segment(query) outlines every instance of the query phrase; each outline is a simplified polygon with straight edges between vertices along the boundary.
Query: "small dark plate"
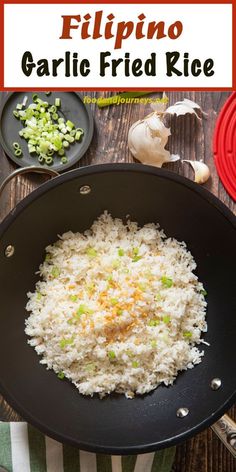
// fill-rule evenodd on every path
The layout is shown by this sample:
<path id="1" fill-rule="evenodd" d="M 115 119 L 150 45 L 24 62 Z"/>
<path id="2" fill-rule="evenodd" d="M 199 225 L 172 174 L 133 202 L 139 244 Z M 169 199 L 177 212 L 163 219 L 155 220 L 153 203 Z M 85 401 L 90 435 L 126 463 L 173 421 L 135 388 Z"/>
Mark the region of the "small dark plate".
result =
<path id="1" fill-rule="evenodd" d="M 84 134 L 80 142 L 76 142 L 70 145 L 65 154 L 69 161 L 65 164 L 61 164 L 59 157 L 55 157 L 52 165 L 48 166 L 44 163 L 41 167 L 48 167 L 52 168 L 56 171 L 62 172 L 72 166 L 84 155 L 90 144 L 92 139 L 94 127 L 93 117 L 90 108 L 83 103 L 83 98 L 79 93 L 73 92 L 53 92 L 49 95 L 46 95 L 45 92 L 36 92 L 39 98 L 52 104 L 54 104 L 56 96 L 61 99 L 61 106 L 59 110 L 59 115 L 72 121 L 76 127 L 80 127 L 84 130 Z M 9 93 L 4 103 L 0 113 L 0 141 L 6 154 L 17 164 L 22 167 L 34 165 L 39 165 L 37 155 L 29 155 L 27 141 L 19 136 L 19 132 L 23 127 L 22 122 L 13 116 L 13 111 L 18 103 L 22 103 L 25 96 L 28 96 L 27 106 L 34 101 L 32 99 L 33 92 L 16 92 Z M 15 157 L 12 145 L 15 141 L 20 143 L 23 153 L 23 157 Z"/>

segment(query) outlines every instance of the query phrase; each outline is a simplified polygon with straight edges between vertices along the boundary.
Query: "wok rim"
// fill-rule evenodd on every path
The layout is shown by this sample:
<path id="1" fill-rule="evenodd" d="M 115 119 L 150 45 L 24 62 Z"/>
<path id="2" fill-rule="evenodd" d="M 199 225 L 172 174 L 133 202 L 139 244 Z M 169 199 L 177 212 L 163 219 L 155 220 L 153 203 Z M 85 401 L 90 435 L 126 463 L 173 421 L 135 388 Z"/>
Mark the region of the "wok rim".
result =
<path id="1" fill-rule="evenodd" d="M 180 175 L 170 171 L 140 164 L 126 163 L 113 163 L 109 164 L 101 164 L 90 166 L 81 167 L 70 171 L 42 184 L 26 197 L 19 202 L 16 206 L 4 219 L 0 224 L 0 237 L 5 233 L 11 224 L 23 210 L 35 200 L 52 188 L 71 180 L 77 177 L 114 171 L 125 171 L 138 172 L 155 175 L 167 179 L 171 180 L 187 187 L 196 193 L 213 206 L 236 228 L 236 218 L 230 209 L 208 190 Z M 101 453 L 119 455 L 140 454 L 155 451 L 174 446 L 192 437 L 213 424 L 233 405 L 236 399 L 236 388 L 230 396 L 215 412 L 193 427 L 176 436 L 152 443 L 123 447 L 119 446 L 115 447 L 108 447 L 101 445 L 76 440 L 69 435 L 62 435 L 51 429 L 43 424 L 23 407 L 17 401 L 4 387 L 0 378 L 0 391 L 4 398 L 24 419 L 43 432 L 58 441 L 63 443 L 67 443 L 80 449 L 96 453 Z"/>

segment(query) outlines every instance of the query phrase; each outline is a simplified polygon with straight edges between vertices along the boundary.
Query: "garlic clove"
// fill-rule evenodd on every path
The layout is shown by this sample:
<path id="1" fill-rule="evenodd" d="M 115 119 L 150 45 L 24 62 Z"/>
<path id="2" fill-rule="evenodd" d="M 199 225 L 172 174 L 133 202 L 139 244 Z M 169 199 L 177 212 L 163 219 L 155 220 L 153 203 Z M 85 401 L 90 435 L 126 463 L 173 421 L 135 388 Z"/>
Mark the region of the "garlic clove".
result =
<path id="1" fill-rule="evenodd" d="M 198 161 L 188 160 L 182 160 L 182 162 L 186 162 L 190 164 L 192 167 L 194 171 L 195 176 L 194 181 L 197 183 L 202 184 L 206 182 L 209 178 L 210 176 L 210 172 L 209 168 L 202 160 Z"/>
<path id="2" fill-rule="evenodd" d="M 138 121 L 131 126 L 128 136 L 128 146 L 133 156 L 138 160 L 144 164 L 153 165 L 157 167 L 162 167 L 163 163 L 168 162 L 172 162 L 180 157 L 178 156 L 171 156 L 169 151 L 165 149 L 170 131 L 168 127 L 167 129 L 157 113 L 154 112 L 142 120 Z"/>

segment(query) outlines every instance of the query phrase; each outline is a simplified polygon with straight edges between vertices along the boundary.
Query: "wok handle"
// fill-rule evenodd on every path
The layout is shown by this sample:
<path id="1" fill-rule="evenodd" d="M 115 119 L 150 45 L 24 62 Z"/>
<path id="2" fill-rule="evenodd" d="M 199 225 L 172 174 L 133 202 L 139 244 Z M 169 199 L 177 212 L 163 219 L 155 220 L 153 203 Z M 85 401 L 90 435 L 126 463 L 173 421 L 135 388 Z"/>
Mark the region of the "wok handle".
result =
<path id="1" fill-rule="evenodd" d="M 57 172 L 52 169 L 35 166 L 27 166 L 29 167 L 25 167 L 17 169 L 4 179 L 0 186 L 0 198 L 4 189 L 9 182 L 13 179 L 19 175 L 22 175 L 28 173 L 33 173 L 46 174 L 51 176 L 52 177 L 59 176 L 58 172 Z"/>
<path id="2" fill-rule="evenodd" d="M 216 423 L 211 426 L 212 430 L 216 433 L 219 438 L 235 458 L 236 458 L 236 423 L 226 414 L 216 422 Z"/>

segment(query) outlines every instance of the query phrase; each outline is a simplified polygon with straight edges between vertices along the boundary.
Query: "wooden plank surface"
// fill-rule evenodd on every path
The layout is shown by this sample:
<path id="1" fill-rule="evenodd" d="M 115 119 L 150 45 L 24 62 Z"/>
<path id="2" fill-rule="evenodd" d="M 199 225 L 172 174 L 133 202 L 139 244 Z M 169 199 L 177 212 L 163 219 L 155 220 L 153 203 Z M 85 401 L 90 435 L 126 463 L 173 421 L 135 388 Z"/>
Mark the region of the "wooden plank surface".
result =
<path id="1" fill-rule="evenodd" d="M 169 141 L 169 148 L 172 153 L 180 155 L 182 159 L 203 159 L 208 165 L 211 171 L 211 177 L 205 186 L 225 203 L 236 214 L 236 205 L 227 194 L 218 178 L 213 160 L 212 147 L 212 138 L 217 116 L 229 94 L 228 92 L 168 92 L 169 104 L 186 97 L 197 102 L 208 115 L 199 123 L 193 115 L 177 118 L 173 117 L 168 121 L 171 126 L 172 135 Z M 91 106 L 95 121 L 95 131 L 92 143 L 86 154 L 79 162 L 77 166 L 111 162 L 134 162 L 127 146 L 128 130 L 132 123 L 143 117 L 151 112 L 150 105 L 138 104 L 125 104 L 99 109 L 94 102 Z M 208 429 L 177 447 L 177 452 L 172 472 L 236 472 L 236 462 L 210 429 Z M 34 176 L 23 176 L 12 182 L 5 191 L 0 203 L 0 221 L 6 215 L 15 204 L 43 181 L 44 177 Z M 10 161 L 0 148 L 0 182 L 17 166 Z M 0 420 L 15 420 L 20 418 L 0 396 Z M 189 165 L 177 162 L 165 165 L 168 169 L 186 176 L 192 179 L 194 174 Z M 110 93 L 83 93 L 91 97 L 109 96 Z M 236 407 L 230 410 L 229 414 L 236 420 Z M 4 94 L 0 93 L 0 100 L 4 100 Z M 152 96 L 160 96 L 160 94 L 153 94 Z"/>

